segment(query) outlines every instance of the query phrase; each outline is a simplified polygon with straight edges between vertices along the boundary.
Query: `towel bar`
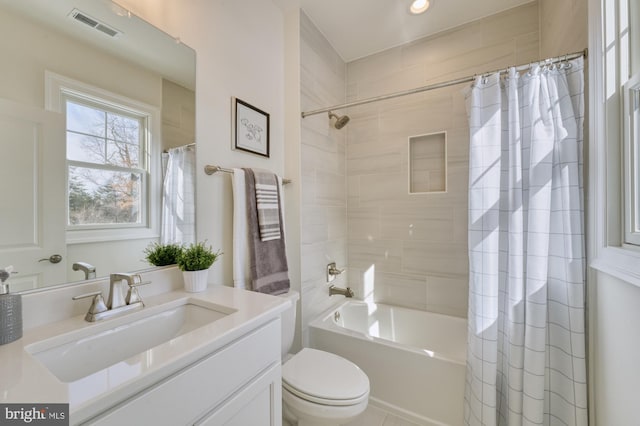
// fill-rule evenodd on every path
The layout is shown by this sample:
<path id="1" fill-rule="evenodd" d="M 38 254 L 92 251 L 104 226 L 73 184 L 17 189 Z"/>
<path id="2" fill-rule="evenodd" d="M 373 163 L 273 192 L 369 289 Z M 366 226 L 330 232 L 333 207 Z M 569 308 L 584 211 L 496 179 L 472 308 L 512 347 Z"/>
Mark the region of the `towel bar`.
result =
<path id="1" fill-rule="evenodd" d="M 204 170 L 207 175 L 211 175 L 217 172 L 232 173 L 233 173 L 233 169 L 226 168 L 214 165 L 205 165 Z M 282 179 L 283 185 L 285 185 L 290 183 L 293 181 L 290 179 L 284 178 Z"/>

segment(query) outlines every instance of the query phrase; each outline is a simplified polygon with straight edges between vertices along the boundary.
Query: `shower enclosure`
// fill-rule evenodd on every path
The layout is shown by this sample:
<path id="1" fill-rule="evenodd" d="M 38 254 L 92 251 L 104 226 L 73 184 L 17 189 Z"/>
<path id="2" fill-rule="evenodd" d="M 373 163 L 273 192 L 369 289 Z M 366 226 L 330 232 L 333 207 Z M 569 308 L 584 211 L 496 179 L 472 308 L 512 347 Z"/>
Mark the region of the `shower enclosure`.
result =
<path id="1" fill-rule="evenodd" d="M 460 84 L 379 102 L 332 110 L 339 115 L 348 115 L 350 121 L 340 129 L 333 127 L 340 117 L 327 117 L 327 111 L 302 119 L 302 198 L 301 202 L 302 316 L 303 344 L 308 336 L 309 323 L 341 300 L 329 297 L 322 272 L 325 264 L 334 261 L 349 271 L 337 285 L 354 289 L 356 298 L 464 318 L 468 313 L 469 283 L 468 243 L 469 135 L 465 96 L 470 84 Z M 301 15 L 301 110 L 308 112 L 355 101 L 459 79 L 517 64 L 536 62 L 540 54 L 538 4 L 534 2 L 448 31 L 345 64 L 308 18 Z"/>

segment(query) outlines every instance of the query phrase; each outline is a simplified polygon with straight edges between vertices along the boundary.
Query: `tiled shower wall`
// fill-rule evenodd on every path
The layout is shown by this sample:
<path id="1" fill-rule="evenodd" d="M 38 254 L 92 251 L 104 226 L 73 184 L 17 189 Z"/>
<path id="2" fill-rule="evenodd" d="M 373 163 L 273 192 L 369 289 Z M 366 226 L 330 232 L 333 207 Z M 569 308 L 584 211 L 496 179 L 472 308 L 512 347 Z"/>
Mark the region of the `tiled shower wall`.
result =
<path id="1" fill-rule="evenodd" d="M 308 323 L 322 312 L 343 299 L 337 296 L 329 297 L 325 273 L 327 264 L 334 261 L 340 269 L 347 266 L 347 255 L 346 168 L 345 159 L 346 131 L 333 129 L 326 113 L 303 119 L 301 127 L 301 157 L 302 179 L 301 214 L 301 257 L 302 297 L 301 306 L 303 343 L 306 347 Z M 300 16 L 301 110 L 307 111 L 345 102 L 346 72 L 345 63 L 305 14 Z M 347 285 L 345 272 L 332 283 L 343 287 Z"/>
<path id="2" fill-rule="evenodd" d="M 347 126 L 347 195 L 349 283 L 361 298 L 465 317 L 467 313 L 468 282 L 467 238 L 468 133 L 463 84 L 451 87 L 353 108 L 347 112 L 353 118 Z M 347 100 L 351 101 L 407 89 L 537 60 L 539 48 L 538 3 L 534 2 L 436 35 L 351 62 L 347 66 Z M 408 194 L 408 137 L 445 131 L 447 139 L 447 193 Z"/>

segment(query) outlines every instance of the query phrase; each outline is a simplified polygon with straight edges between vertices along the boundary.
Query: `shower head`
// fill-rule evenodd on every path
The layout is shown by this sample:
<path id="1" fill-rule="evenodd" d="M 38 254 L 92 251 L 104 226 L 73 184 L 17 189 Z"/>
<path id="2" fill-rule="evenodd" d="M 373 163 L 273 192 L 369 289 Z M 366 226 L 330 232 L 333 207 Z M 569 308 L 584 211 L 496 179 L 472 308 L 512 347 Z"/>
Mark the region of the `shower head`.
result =
<path id="1" fill-rule="evenodd" d="M 339 116 L 332 112 L 330 110 L 328 114 L 330 119 L 332 118 L 336 118 L 336 123 L 335 121 L 334 127 L 337 129 L 341 129 L 350 121 L 350 117 L 346 115 L 343 116 Z"/>

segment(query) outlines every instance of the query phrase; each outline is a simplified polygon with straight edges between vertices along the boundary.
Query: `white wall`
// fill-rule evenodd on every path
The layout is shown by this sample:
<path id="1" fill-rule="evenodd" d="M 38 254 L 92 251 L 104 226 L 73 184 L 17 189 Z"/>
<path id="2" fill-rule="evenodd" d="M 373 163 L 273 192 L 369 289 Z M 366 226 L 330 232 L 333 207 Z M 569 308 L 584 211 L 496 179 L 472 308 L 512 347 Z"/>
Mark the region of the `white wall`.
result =
<path id="1" fill-rule="evenodd" d="M 196 88 L 197 182 L 197 234 L 199 240 L 204 240 L 225 253 L 212 268 L 208 278 L 210 283 L 232 285 L 232 200 L 230 175 L 222 174 L 207 176 L 202 170 L 207 163 L 227 167 L 255 167 L 269 169 L 280 175 L 284 175 L 284 109 L 285 24 L 283 11 L 271 1 L 231 0 L 167 0 L 150 4 L 145 0 L 125 0 L 122 4 L 141 14 L 143 18 L 181 40 L 196 51 Z M 237 97 L 271 114 L 270 159 L 231 149 L 231 96 Z M 299 283 L 292 282 L 292 286 L 299 289 Z"/>
<path id="2" fill-rule="evenodd" d="M 590 308 L 598 313 L 591 327 L 592 336 L 597 336 L 594 349 L 595 375 L 593 382 L 595 386 L 595 425 L 605 426 L 612 425 L 637 425 L 639 417 L 638 408 L 640 401 L 640 369 L 638 365 L 638 357 L 640 353 L 640 336 L 638 332 L 638 324 L 640 324 L 640 288 L 602 273 L 597 275 L 597 288 L 593 285 L 590 290 L 594 292 L 592 299 L 596 304 Z"/>
<path id="3" fill-rule="evenodd" d="M 12 36 L 0 38 L 0 49 L 2 53 L 0 64 L 0 97 L 34 106 L 44 108 L 44 71 L 48 70 L 160 108 L 162 100 L 162 81 L 160 75 L 101 52 L 97 49 L 78 40 L 50 30 L 3 9 L 0 13 L 0 26 L 5 34 Z"/>
<path id="4" fill-rule="evenodd" d="M 195 142 L 195 92 L 163 78 L 162 83 L 162 149 L 165 150 L 173 147 L 177 147 Z"/>

